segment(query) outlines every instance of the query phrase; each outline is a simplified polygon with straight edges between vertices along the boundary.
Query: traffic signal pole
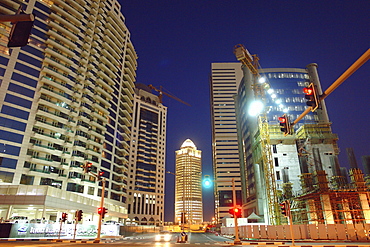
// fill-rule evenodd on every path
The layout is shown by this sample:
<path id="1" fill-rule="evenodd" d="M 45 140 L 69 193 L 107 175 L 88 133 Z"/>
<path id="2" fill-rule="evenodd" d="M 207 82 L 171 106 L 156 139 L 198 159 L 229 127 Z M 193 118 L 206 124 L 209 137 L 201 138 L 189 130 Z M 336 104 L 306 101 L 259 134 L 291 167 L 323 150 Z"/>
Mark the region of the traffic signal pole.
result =
<path id="1" fill-rule="evenodd" d="M 287 207 L 288 218 L 290 230 L 292 242 L 292 246 L 295 246 L 295 241 L 294 237 L 293 224 L 291 211 L 290 202 L 289 200 L 286 201 Z"/>
<path id="2" fill-rule="evenodd" d="M 319 101 L 321 101 L 327 97 L 330 94 L 339 86 L 351 75 L 357 70 L 370 59 L 370 49 L 368 49 L 365 53 L 350 66 L 333 84 L 319 97 Z M 312 110 L 312 107 L 308 107 L 291 125 L 292 126 L 296 124 Z"/>
<path id="3" fill-rule="evenodd" d="M 18 14 L 14 15 L 0 15 L 0 22 L 11 22 L 28 21 L 34 21 L 35 18 L 33 14 Z"/>
<path id="4" fill-rule="evenodd" d="M 100 242 L 101 232 L 102 221 L 103 217 L 103 213 L 101 214 L 99 214 L 99 219 L 97 233 L 97 237 L 94 241 L 94 243 L 98 243 Z M 103 208 L 104 204 L 105 187 L 106 179 L 104 178 L 102 178 L 102 191 L 100 203 L 100 208 Z"/>
<path id="5" fill-rule="evenodd" d="M 320 97 L 320 101 L 324 99 L 331 93 L 340 85 L 350 76 L 358 69 L 369 60 L 370 56 L 370 49 L 368 49 L 362 56 L 345 71 Z"/>
<path id="6" fill-rule="evenodd" d="M 241 244 L 241 242 L 239 238 L 238 224 L 237 220 L 239 219 L 237 217 L 234 213 L 234 221 L 235 235 L 234 244 L 239 245 Z M 235 184 L 235 180 L 236 179 L 232 178 L 232 182 L 233 196 L 233 208 L 236 208 L 236 197 Z"/>

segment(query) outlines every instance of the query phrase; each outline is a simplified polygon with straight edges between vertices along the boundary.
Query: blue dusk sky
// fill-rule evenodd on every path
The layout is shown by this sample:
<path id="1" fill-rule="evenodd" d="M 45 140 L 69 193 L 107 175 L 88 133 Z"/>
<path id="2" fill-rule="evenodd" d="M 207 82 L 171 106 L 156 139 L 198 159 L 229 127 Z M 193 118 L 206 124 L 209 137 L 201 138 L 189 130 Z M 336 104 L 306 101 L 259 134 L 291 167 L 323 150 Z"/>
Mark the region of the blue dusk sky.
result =
<path id="1" fill-rule="evenodd" d="M 138 56 L 137 83 L 152 84 L 156 87 L 163 86 L 168 92 L 189 103 L 190 107 L 164 95 L 164 104 L 168 107 L 167 130 L 167 147 L 166 170 L 175 171 L 175 151 L 189 137 L 202 152 L 203 175 L 212 175 L 210 98 L 209 76 L 212 62 L 237 62 L 232 49 L 237 44 L 243 44 L 251 53 L 259 55 L 261 68 L 279 68 L 283 67 L 304 68 L 311 63 L 317 63 L 323 91 L 327 89 L 337 78 L 369 48 L 370 40 L 370 1 L 366 0 L 276 1 L 221 0 L 120 0 L 132 41 Z M 369 102 L 370 63 L 368 62 L 325 99 L 333 132 L 339 135 L 339 145 L 341 152 L 339 158 L 341 166 L 349 167 L 345 149 L 349 147 L 354 148 L 357 162 L 362 169 L 361 156 L 370 154 L 370 140 L 369 129 L 370 125 Z M 166 196 L 165 221 L 173 221 L 174 201 L 174 176 L 166 173 Z M 204 220 L 210 220 L 213 214 L 213 190 L 203 190 Z"/>

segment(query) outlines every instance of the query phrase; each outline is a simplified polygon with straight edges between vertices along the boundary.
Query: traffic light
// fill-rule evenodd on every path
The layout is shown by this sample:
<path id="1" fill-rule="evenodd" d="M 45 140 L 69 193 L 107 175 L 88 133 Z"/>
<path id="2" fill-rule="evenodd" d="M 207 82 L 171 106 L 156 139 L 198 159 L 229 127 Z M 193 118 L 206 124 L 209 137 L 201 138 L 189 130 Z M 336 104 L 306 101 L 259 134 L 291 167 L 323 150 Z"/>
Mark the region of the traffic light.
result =
<path id="1" fill-rule="evenodd" d="M 106 213 L 107 213 L 107 209 L 104 207 L 99 207 L 98 210 L 98 214 L 103 216 L 101 217 L 104 218 Z"/>
<path id="2" fill-rule="evenodd" d="M 287 212 L 287 206 L 285 201 L 281 203 L 280 202 L 281 211 L 282 215 L 286 217 L 288 215 Z"/>
<path id="3" fill-rule="evenodd" d="M 82 220 L 83 212 L 82 210 L 77 210 L 75 214 L 75 216 L 77 221 L 81 221 Z"/>
<path id="4" fill-rule="evenodd" d="M 22 47 L 27 45 L 28 43 L 29 37 L 33 28 L 34 20 L 32 21 L 20 21 L 13 23 L 12 28 L 10 32 L 8 44 L 7 46 L 10 47 Z"/>
<path id="5" fill-rule="evenodd" d="M 100 180 L 101 180 L 104 173 L 104 171 L 99 171 L 98 174 L 97 179 Z"/>
<path id="6" fill-rule="evenodd" d="M 278 117 L 278 118 L 281 128 L 280 130 L 284 133 L 284 136 L 291 134 L 292 134 L 291 128 L 291 124 L 290 124 L 288 116 L 285 113 L 282 117 Z"/>
<path id="7" fill-rule="evenodd" d="M 205 175 L 203 181 L 203 186 L 206 188 L 210 188 L 212 185 L 212 181 L 209 175 Z"/>
<path id="8" fill-rule="evenodd" d="M 91 163 L 87 163 L 84 167 L 84 172 L 87 173 L 91 172 L 92 170 L 93 164 Z"/>
<path id="9" fill-rule="evenodd" d="M 242 218 L 241 217 L 242 212 L 240 208 L 235 208 L 237 207 L 229 209 L 229 213 L 234 217 L 238 218 Z"/>
<path id="10" fill-rule="evenodd" d="M 61 221 L 64 222 L 68 219 L 67 218 L 68 214 L 64 212 L 63 211 Z"/>
<path id="11" fill-rule="evenodd" d="M 318 95 L 316 87 L 313 83 L 310 83 L 308 86 L 303 89 L 304 94 L 305 92 L 305 97 L 308 101 L 306 103 L 309 107 L 310 105 L 312 109 L 310 110 L 313 112 L 319 107 L 320 103 L 319 95 Z"/>

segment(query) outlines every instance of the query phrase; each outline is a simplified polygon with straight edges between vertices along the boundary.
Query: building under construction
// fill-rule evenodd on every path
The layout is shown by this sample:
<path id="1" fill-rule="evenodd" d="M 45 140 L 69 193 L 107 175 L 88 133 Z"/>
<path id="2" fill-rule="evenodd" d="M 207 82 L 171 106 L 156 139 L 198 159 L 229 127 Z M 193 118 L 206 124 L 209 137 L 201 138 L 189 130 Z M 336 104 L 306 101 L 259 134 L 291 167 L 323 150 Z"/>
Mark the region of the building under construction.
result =
<path id="1" fill-rule="evenodd" d="M 316 64 L 309 64 L 306 69 L 285 68 L 267 69 L 258 68 L 258 59 L 255 55 L 250 56 L 244 47 L 239 45 L 235 48 L 234 52 L 238 60 L 242 62 L 241 68 L 244 76 L 238 88 L 238 94 L 234 97 L 236 110 L 242 187 L 243 211 L 246 218 L 254 213 L 261 217 L 260 222 L 277 225 L 287 221 L 281 214 L 279 202 L 294 198 L 302 198 L 293 202 L 292 206 L 295 210 L 300 205 L 309 205 L 302 197 L 308 193 L 306 184 L 301 182 L 308 180 L 314 189 L 321 188 L 316 181 L 321 181 L 322 177 L 317 175 L 324 173 L 326 178 L 328 188 L 345 184 L 345 179 L 341 171 L 338 160 L 339 150 L 337 144 L 338 136 L 332 132 L 331 127 L 324 100 L 320 102 L 319 108 L 305 116 L 291 131 L 291 135 L 283 135 L 278 121 L 279 117 L 285 113 L 289 119 L 294 120 L 307 108 L 305 95 L 303 89 L 311 83 L 315 85 L 319 94 L 323 94 L 318 76 Z M 261 100 L 264 104 L 263 112 L 253 116 L 249 110 L 256 100 Z M 318 218 L 311 216 L 303 216 L 305 210 L 296 210 L 302 222 L 309 219 Z M 317 206 L 310 209 L 323 210 Z"/>

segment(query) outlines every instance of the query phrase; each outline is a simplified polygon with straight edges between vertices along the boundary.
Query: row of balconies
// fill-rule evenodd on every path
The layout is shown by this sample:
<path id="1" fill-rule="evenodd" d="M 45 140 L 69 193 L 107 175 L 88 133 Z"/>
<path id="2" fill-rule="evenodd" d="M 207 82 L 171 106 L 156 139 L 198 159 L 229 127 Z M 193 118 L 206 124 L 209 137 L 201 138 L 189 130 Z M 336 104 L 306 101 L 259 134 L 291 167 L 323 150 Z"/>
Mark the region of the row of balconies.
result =
<path id="1" fill-rule="evenodd" d="M 51 29 L 49 29 L 46 34 L 49 38 L 54 38 L 55 41 L 59 43 L 63 46 L 64 46 L 71 50 L 76 50 L 77 48 L 77 44 L 73 41 L 72 41 L 64 34 L 62 32 Z"/>
<path id="2" fill-rule="evenodd" d="M 49 122 L 44 118 L 42 118 L 39 114 L 36 118 L 35 126 L 42 127 L 40 128 L 48 129 L 55 132 L 64 134 L 66 136 L 72 136 L 74 135 L 74 131 L 73 131 L 71 126 L 55 121 L 51 123 Z"/>
<path id="3" fill-rule="evenodd" d="M 57 3 L 58 7 L 63 10 L 68 12 L 71 15 L 78 20 L 79 20 L 83 19 L 83 15 L 80 12 L 84 11 L 82 10 L 84 9 L 77 5 L 79 4 L 73 4 L 70 0 L 68 4 L 64 1 L 59 0 L 55 0 L 55 3 Z M 76 8 L 78 9 L 75 9 Z"/>
<path id="4" fill-rule="evenodd" d="M 48 84 L 56 88 L 64 91 L 68 94 L 70 95 L 79 94 L 79 92 L 76 92 L 72 90 L 74 88 L 69 84 L 68 84 L 65 82 L 61 82 L 55 79 L 53 76 L 49 75 L 50 76 L 43 76 L 41 80 L 44 84 Z"/>
<path id="5" fill-rule="evenodd" d="M 50 8 L 51 10 L 55 11 L 56 14 L 61 15 L 62 18 L 67 19 L 73 23 L 74 23 L 74 25 L 78 27 L 82 26 L 82 22 L 79 20 L 82 20 L 84 16 L 77 11 L 63 2 L 62 1 L 58 1 L 58 6 L 57 4 L 53 4 Z"/>
<path id="6" fill-rule="evenodd" d="M 56 118 L 57 121 L 67 125 L 69 125 L 69 122 L 76 123 L 76 121 L 72 120 L 73 119 L 69 116 L 65 114 L 61 114 L 61 112 L 51 111 L 50 112 L 49 108 L 44 105 L 42 105 L 40 104 L 38 108 L 37 114 L 41 116 L 43 116 L 47 118 L 54 119 Z M 43 101 L 42 103 L 44 103 Z"/>
<path id="7" fill-rule="evenodd" d="M 122 37 L 122 41 L 121 44 L 122 43 L 126 42 L 123 39 L 123 37 L 126 37 L 127 35 L 127 28 L 123 22 L 119 19 L 116 18 L 119 16 L 113 15 L 109 15 L 106 20 L 107 20 L 107 24 L 108 23 L 111 25 L 107 25 L 107 29 L 108 27 L 114 34 L 117 33 L 119 33 L 115 36 L 120 37 Z M 119 25 L 120 24 L 122 25 Z"/>

